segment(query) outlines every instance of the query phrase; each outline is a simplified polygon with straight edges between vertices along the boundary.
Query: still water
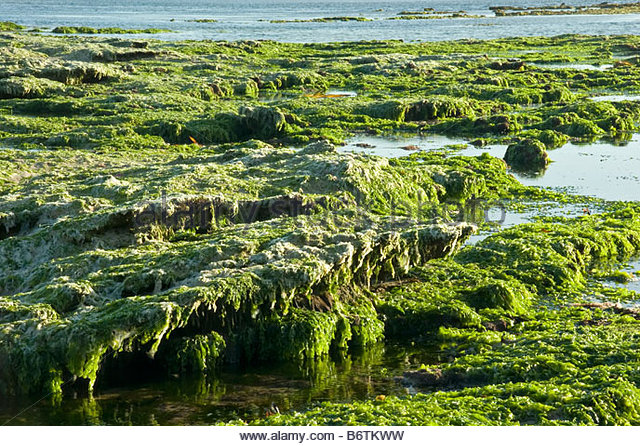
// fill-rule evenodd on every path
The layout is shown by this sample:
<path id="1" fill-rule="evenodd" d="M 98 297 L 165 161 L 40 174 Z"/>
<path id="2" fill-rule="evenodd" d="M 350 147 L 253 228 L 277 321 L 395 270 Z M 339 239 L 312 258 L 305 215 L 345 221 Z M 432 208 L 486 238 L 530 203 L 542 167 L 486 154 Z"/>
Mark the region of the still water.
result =
<path id="1" fill-rule="evenodd" d="M 214 380 L 197 377 L 152 377 L 119 386 L 113 384 L 106 388 L 98 388 L 94 399 L 66 397 L 60 401 L 45 398 L 38 402 L 39 396 L 17 399 L 0 399 L 0 424 L 24 425 L 204 425 L 238 419 L 249 420 L 263 417 L 273 403 L 283 412 L 311 407 L 324 401 L 343 402 L 370 398 L 380 395 L 400 395 L 414 392 L 412 388 L 403 386 L 399 379 L 404 371 L 418 368 L 422 364 L 434 364 L 448 360 L 446 353 L 439 351 L 435 345 L 417 347 L 387 344 L 378 344 L 365 351 L 339 357 L 320 359 L 309 365 L 285 364 L 222 369 Z"/>
<path id="2" fill-rule="evenodd" d="M 599 142 L 585 144 L 569 143 L 560 148 L 548 151 L 552 162 L 544 172 L 535 175 L 514 171 L 510 171 L 522 184 L 575 194 L 599 198 L 610 201 L 640 201 L 640 135 L 636 134 L 628 141 L 619 143 Z M 428 136 L 405 138 L 395 138 L 366 136 L 353 138 L 339 150 L 343 152 L 356 152 L 387 157 L 407 156 L 418 151 L 449 150 L 453 155 L 478 156 L 485 152 L 497 158 L 504 158 L 507 145 L 491 145 L 486 147 L 476 148 L 463 139 L 433 135 Z"/>

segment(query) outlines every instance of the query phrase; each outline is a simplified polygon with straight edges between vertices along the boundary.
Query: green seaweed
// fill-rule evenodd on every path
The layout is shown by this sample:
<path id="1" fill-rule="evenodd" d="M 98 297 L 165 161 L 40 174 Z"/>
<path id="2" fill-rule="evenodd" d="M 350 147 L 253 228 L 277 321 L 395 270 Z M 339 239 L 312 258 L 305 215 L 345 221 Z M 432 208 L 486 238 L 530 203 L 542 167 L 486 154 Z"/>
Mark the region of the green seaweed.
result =
<path id="1" fill-rule="evenodd" d="M 116 27 L 100 28 L 95 28 L 84 26 L 59 26 L 54 28 L 51 32 L 55 34 L 149 34 L 170 33 L 170 30 L 153 28 L 141 29 L 125 29 Z"/>
<path id="2" fill-rule="evenodd" d="M 503 143 L 514 153 L 533 147 L 534 153 L 520 164 L 538 169 L 547 164 L 546 152 L 572 141 L 605 138 L 623 140 L 638 128 L 640 106 L 633 102 L 596 102 L 589 99 L 606 91 L 625 93 L 639 91 L 637 60 L 614 65 L 613 56 L 634 56 L 640 44 L 637 36 L 563 36 L 415 43 L 397 41 L 300 44 L 265 41 L 193 42 L 10 33 L 0 48 L 0 337 L 0 394 L 90 392 L 117 373 L 129 373 L 137 363 L 162 374 L 212 378 L 224 364 L 286 361 L 308 370 L 321 367 L 329 354 L 344 355 L 388 339 L 438 346 L 450 362 L 407 372 L 403 379 L 429 395 L 327 404 L 305 412 L 280 415 L 256 423 L 311 424 L 637 424 L 636 310 L 620 304 L 634 302 L 634 292 L 607 287 L 602 281 L 621 277 L 617 263 L 637 253 L 640 243 L 637 205 L 609 202 L 608 213 L 568 219 L 545 219 L 505 230 L 459 250 L 474 228 L 464 220 L 481 221 L 484 208 L 506 201 L 514 208 L 585 200 L 560 193 L 525 187 L 508 174 L 506 162 L 489 156 L 452 156 L 451 150 L 414 153 L 398 159 L 339 153 L 333 144 L 359 134 L 429 135 L 446 134 L 478 145 Z M 600 71 L 575 68 L 572 64 L 612 65 Z M 333 88 L 354 91 L 357 95 L 331 95 Z"/>
<path id="3" fill-rule="evenodd" d="M 21 25 L 8 21 L 3 21 L 1 22 L 0 23 L 0 31 L 4 32 L 19 31 L 25 29 L 25 27 Z"/>

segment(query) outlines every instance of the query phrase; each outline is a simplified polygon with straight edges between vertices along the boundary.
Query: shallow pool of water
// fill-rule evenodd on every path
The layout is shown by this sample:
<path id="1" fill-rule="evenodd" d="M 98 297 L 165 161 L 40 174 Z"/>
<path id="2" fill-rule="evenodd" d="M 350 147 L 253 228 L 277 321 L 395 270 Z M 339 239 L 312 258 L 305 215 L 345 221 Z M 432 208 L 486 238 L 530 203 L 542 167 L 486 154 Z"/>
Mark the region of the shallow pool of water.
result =
<path id="1" fill-rule="evenodd" d="M 473 245 L 495 233 L 508 228 L 521 224 L 535 222 L 538 218 L 553 217 L 565 217 L 572 218 L 584 215 L 586 210 L 591 214 L 602 213 L 602 208 L 584 203 L 561 203 L 548 202 L 544 203 L 532 203 L 530 207 L 526 209 L 511 210 L 506 206 L 491 206 L 481 212 L 480 220 L 471 221 L 471 223 L 481 224 L 486 223 L 477 233 L 469 237 L 464 245 Z"/>
<path id="2" fill-rule="evenodd" d="M 605 71 L 614 67 L 612 64 L 604 64 L 600 65 L 580 63 L 533 63 L 529 63 L 529 64 L 540 68 L 555 69 L 562 69 L 585 70 Z"/>
<path id="3" fill-rule="evenodd" d="M 513 172 L 517 179 L 525 185 L 541 187 L 569 193 L 596 197 L 611 201 L 636 201 L 640 199 L 640 140 L 636 134 L 633 139 L 623 145 L 618 145 L 610 143 L 595 143 L 582 145 L 571 143 L 567 144 L 561 148 L 549 151 L 549 156 L 553 161 L 545 172 L 539 175 L 529 175 Z"/>
<path id="4" fill-rule="evenodd" d="M 332 89 L 328 89 L 325 94 L 326 96 L 345 97 L 355 97 L 357 96 L 357 92 L 352 90 Z"/>
<path id="5" fill-rule="evenodd" d="M 632 276 L 631 280 L 625 283 L 620 283 L 612 281 L 603 282 L 605 285 L 616 288 L 622 288 L 640 293 L 640 258 L 636 258 L 626 263 L 626 264 L 619 268 L 619 271 L 622 271 Z"/>
<path id="6" fill-rule="evenodd" d="M 357 92 L 351 90 L 329 89 L 324 92 L 317 92 L 299 93 L 283 91 L 263 91 L 259 92 L 258 99 L 261 102 L 273 102 L 297 98 L 298 97 L 309 97 L 319 99 L 332 99 L 351 98 L 357 96 Z"/>
<path id="7" fill-rule="evenodd" d="M 435 364 L 447 359 L 433 347 L 416 347 L 379 344 L 363 352 L 338 359 L 325 358 L 314 362 L 313 367 L 303 368 L 289 364 L 222 370 L 216 379 L 208 380 L 201 378 L 160 378 L 119 388 L 99 389 L 94 399 L 66 397 L 57 404 L 47 397 L 29 408 L 39 397 L 0 400 L 0 424 L 21 425 L 155 425 L 207 425 L 239 418 L 246 420 L 264 417 L 273 403 L 281 412 L 304 409 L 324 401 L 345 402 L 369 398 L 382 394 L 397 395 L 411 392 L 395 379 L 408 369 L 414 369 L 423 364 Z"/>
<path id="8" fill-rule="evenodd" d="M 590 97 L 589 99 L 596 102 L 601 102 L 606 101 L 611 102 L 634 101 L 640 101 L 640 95 L 627 95 L 623 94 L 621 95 L 607 95 Z"/>
<path id="9" fill-rule="evenodd" d="M 402 137 L 370 136 L 358 136 L 347 141 L 345 146 L 339 147 L 338 151 L 344 153 L 361 153 L 392 158 L 407 156 L 418 151 L 431 151 L 443 149 L 449 146 L 457 146 L 462 145 L 467 148 L 456 147 L 455 151 L 462 155 L 469 155 L 478 154 L 472 146 L 467 144 L 466 140 L 439 135 L 426 135 L 406 138 Z"/>
<path id="10" fill-rule="evenodd" d="M 598 142 L 586 144 L 569 143 L 560 148 L 548 151 L 552 162 L 544 173 L 533 174 L 510 171 L 522 184 L 550 189 L 580 195 L 590 196 L 612 201 L 636 201 L 640 199 L 640 135 L 634 135 L 630 141 L 617 144 L 605 142 Z M 366 136 L 352 139 L 339 149 L 342 152 L 355 152 L 383 156 L 391 158 L 405 156 L 420 150 L 425 151 L 441 150 L 449 145 L 465 145 L 465 149 L 455 148 L 451 155 L 478 156 L 485 152 L 497 158 L 503 158 L 506 151 L 507 145 L 494 145 L 478 148 L 467 144 L 465 140 L 434 135 L 409 138 L 399 138 Z"/>

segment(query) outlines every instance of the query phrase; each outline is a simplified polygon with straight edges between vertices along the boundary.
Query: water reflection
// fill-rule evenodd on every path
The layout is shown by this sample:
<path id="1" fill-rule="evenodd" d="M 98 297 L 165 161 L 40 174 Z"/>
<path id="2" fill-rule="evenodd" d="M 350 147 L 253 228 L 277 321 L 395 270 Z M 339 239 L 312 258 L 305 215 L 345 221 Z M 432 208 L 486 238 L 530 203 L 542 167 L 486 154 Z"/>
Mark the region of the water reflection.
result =
<path id="1" fill-rule="evenodd" d="M 443 150 L 462 155 L 468 155 L 481 154 L 474 151 L 465 139 L 444 136 L 440 135 L 424 135 L 422 136 L 408 137 L 396 136 L 359 136 L 348 140 L 344 146 L 338 148 L 338 151 L 344 153 L 362 153 L 392 158 L 407 156 L 414 152 L 425 151 Z M 499 145 L 494 147 L 506 150 L 506 146 Z"/>
<path id="2" fill-rule="evenodd" d="M 607 95 L 590 97 L 589 99 L 596 102 L 601 102 L 605 101 L 610 102 L 635 101 L 640 100 L 640 95 L 632 95 L 623 94 L 619 95 Z"/>
<path id="3" fill-rule="evenodd" d="M 305 92 L 277 91 L 260 91 L 258 97 L 258 101 L 267 103 L 294 99 L 300 97 L 305 97 L 315 99 L 339 99 L 352 98 L 357 96 L 357 92 L 352 90 L 344 90 L 331 88 L 325 91 Z"/>
<path id="4" fill-rule="evenodd" d="M 636 201 L 640 199 L 640 135 L 634 134 L 628 141 L 610 142 L 601 141 L 590 143 L 569 143 L 560 148 L 548 151 L 552 162 L 545 171 L 533 174 L 524 172 L 510 171 L 523 185 L 535 186 L 572 194 L 590 196 L 612 201 Z M 364 136 L 352 139 L 339 151 L 346 152 L 356 152 L 382 156 L 391 158 L 411 155 L 414 151 L 446 151 L 453 155 L 478 156 L 485 152 L 497 158 L 504 158 L 507 145 L 491 145 L 479 148 L 471 146 L 463 139 L 435 135 L 409 138 L 379 137 Z"/>
<path id="5" fill-rule="evenodd" d="M 521 208 L 517 210 L 509 209 L 508 206 L 495 206 L 487 207 L 483 212 L 483 221 L 473 222 L 481 224 L 480 229 L 477 233 L 469 237 L 464 245 L 473 245 L 493 234 L 502 230 L 521 224 L 534 222 L 540 218 L 555 217 L 562 217 L 573 218 L 585 215 L 586 209 L 592 215 L 600 213 L 604 210 L 602 207 L 586 203 L 568 203 L 543 202 L 539 203 L 530 203 L 528 207 L 524 209 Z"/>
<path id="6" fill-rule="evenodd" d="M 618 267 L 618 271 L 625 273 L 629 280 L 622 282 L 613 280 L 604 282 L 605 285 L 615 288 L 620 288 L 640 293 L 640 258 L 636 258 L 623 265 Z"/>
<path id="7" fill-rule="evenodd" d="M 9 425 L 204 425 L 240 418 L 247 420 L 264 417 L 267 409 L 274 403 L 282 411 L 301 410 L 324 401 L 349 401 L 374 397 L 379 394 L 392 395 L 406 394 L 407 390 L 395 379 L 409 368 L 416 368 L 423 364 L 433 364 L 443 361 L 436 346 L 410 346 L 379 344 L 360 352 L 335 358 L 326 357 L 312 362 L 303 367 L 293 364 L 266 365 L 257 367 L 223 369 L 214 379 L 201 376 L 185 378 L 158 378 L 130 387 L 99 389 L 93 399 L 84 398 L 55 400 L 46 399 L 12 420 Z M 33 403 L 38 398 L 8 399 L 0 401 L 0 424 L 4 423 Z"/>
<path id="8" fill-rule="evenodd" d="M 544 63 L 540 62 L 536 63 L 529 63 L 530 65 L 535 66 L 539 68 L 554 69 L 561 69 L 584 70 L 605 71 L 613 68 L 614 64 L 604 64 L 600 65 L 580 63 Z"/>

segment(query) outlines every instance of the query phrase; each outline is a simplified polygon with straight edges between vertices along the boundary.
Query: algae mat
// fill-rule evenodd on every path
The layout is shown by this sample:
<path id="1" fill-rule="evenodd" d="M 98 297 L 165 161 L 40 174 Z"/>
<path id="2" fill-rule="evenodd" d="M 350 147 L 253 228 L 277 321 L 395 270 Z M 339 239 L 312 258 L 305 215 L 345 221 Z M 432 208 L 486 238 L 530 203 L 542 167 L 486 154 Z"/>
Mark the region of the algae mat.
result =
<path id="1" fill-rule="evenodd" d="M 627 141 L 637 129 L 640 105 L 631 101 L 592 101 L 605 90 L 628 94 L 636 90 L 638 37 L 595 38 L 583 36 L 410 44 L 395 41 L 307 45 L 270 42 L 163 42 L 151 40 L 40 36 L 18 30 L 1 34 L 0 85 L 0 239 L 0 394 L 23 398 L 51 397 L 52 408 L 74 395 L 85 398 L 87 413 L 98 414 L 100 391 L 146 371 L 170 379 L 194 379 L 201 388 L 214 385 L 230 366 L 253 366 L 266 362 L 289 364 L 299 370 L 318 370 L 328 360 L 375 351 L 382 340 L 434 350 L 446 360 L 396 371 L 411 395 L 367 395 L 265 418 L 254 413 L 250 422 L 287 424 L 635 424 L 639 421 L 636 290 L 615 284 L 633 282 L 636 274 L 626 264 L 640 249 L 640 221 L 637 203 L 588 197 L 523 185 L 509 172 L 538 173 L 552 161 L 557 147 L 600 140 Z M 508 163 L 488 154 L 469 156 L 457 145 L 392 159 L 339 151 L 336 146 L 361 134 L 442 135 L 481 147 L 506 147 Z M 565 209 L 586 208 L 572 217 L 551 217 L 505 229 L 470 246 L 462 246 L 483 221 L 484 210 L 503 205 L 512 212 L 551 204 Z M 613 62 L 608 70 L 585 70 L 575 66 Z M 245 423 L 228 412 L 211 422 Z M 572 67 L 543 67 L 560 59 Z"/>

